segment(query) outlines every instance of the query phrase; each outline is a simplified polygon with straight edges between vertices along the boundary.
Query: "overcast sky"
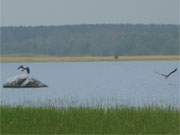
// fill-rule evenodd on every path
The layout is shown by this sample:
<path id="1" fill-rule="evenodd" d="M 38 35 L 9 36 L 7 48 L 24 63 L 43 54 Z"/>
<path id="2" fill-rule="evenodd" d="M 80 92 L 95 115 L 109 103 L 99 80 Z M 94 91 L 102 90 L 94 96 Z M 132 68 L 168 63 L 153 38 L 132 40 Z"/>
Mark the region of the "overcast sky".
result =
<path id="1" fill-rule="evenodd" d="M 111 23 L 115 24 L 124 23 L 130 23 L 161 24 L 179 24 L 180 20 L 179 14 L 180 10 L 180 0 L 1 0 L 1 25 L 5 26 L 16 25 L 14 26 L 25 25 L 33 25 L 31 26 L 40 25 L 49 25 L 84 24 L 96 24 L 107 23 L 105 24 Z"/>

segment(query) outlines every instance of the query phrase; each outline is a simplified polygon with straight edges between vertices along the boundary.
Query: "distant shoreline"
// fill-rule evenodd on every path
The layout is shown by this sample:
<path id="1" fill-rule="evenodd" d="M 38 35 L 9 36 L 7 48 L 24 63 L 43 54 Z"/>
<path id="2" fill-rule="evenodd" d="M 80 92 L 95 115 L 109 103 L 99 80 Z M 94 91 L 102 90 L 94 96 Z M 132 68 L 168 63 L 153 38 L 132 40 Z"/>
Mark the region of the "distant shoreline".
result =
<path id="1" fill-rule="evenodd" d="M 73 57 L 69 56 L 68 57 L 60 56 L 0 56 L 0 63 L 6 63 L 23 62 L 87 62 L 104 61 L 179 61 L 180 59 L 180 55 L 170 55 L 164 56 L 158 55 L 160 56 L 153 55 L 155 56 L 101 56 L 77 56 Z"/>

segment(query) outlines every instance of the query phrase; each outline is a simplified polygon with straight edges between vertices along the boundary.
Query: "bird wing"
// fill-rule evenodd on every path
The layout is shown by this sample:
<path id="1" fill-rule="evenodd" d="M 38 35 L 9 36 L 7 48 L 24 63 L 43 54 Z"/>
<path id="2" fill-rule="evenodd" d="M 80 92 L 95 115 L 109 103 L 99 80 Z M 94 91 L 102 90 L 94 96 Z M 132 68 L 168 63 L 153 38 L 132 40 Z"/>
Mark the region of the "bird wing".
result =
<path id="1" fill-rule="evenodd" d="M 166 76 L 169 76 L 178 70 L 176 69 L 178 68 L 175 69 Z"/>
<path id="2" fill-rule="evenodd" d="M 157 74 L 162 76 L 166 78 L 168 77 L 168 75 L 157 72 L 154 72 Z"/>
<path id="3" fill-rule="evenodd" d="M 29 67 L 26 68 L 26 69 L 26 70 L 29 75 L 30 71 Z"/>
<path id="4" fill-rule="evenodd" d="M 16 69 L 20 70 L 18 69 L 24 68 L 23 65 L 21 65 Z"/>
<path id="5" fill-rule="evenodd" d="M 168 74 L 163 74 L 158 72 L 154 72 L 160 75 L 165 77 L 166 78 L 167 78 L 172 74 L 177 71 L 177 68 L 175 69 Z"/>

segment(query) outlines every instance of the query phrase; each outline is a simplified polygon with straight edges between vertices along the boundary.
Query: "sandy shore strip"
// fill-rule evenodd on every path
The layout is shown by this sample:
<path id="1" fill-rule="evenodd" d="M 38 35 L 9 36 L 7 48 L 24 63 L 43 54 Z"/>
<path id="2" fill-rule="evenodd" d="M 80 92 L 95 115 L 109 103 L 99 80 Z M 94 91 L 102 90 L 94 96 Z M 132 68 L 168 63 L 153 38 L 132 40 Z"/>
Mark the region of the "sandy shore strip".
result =
<path id="1" fill-rule="evenodd" d="M 0 56 L 0 62 L 2 63 L 6 63 L 23 62 L 86 62 L 103 61 L 179 61 L 180 59 L 180 55 L 168 55 L 166 56 L 106 56 L 100 57 L 102 56 L 97 56 L 93 57 L 93 56 L 70 57 L 52 56 Z"/>

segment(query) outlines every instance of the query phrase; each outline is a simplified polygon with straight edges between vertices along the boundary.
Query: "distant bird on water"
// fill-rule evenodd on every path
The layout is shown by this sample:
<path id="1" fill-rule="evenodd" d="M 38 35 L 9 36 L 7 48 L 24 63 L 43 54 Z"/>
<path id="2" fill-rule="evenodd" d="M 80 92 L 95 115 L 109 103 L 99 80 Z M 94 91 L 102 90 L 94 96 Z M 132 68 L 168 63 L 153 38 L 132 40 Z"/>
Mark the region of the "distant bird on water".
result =
<path id="1" fill-rule="evenodd" d="M 165 77 L 166 79 L 171 75 L 177 71 L 177 68 L 176 68 L 168 74 L 163 74 L 156 72 L 158 74 Z"/>

